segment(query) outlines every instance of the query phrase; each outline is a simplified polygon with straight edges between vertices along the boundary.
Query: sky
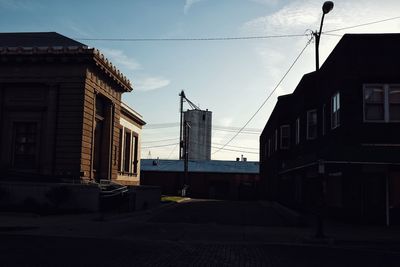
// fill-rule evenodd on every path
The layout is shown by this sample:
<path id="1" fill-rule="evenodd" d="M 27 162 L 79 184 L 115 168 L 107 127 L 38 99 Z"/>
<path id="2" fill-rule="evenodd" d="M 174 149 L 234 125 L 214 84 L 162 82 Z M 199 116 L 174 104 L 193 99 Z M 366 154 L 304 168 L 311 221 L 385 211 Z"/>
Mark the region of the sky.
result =
<path id="1" fill-rule="evenodd" d="M 234 160 L 242 155 L 253 162 L 258 160 L 259 135 L 266 123 L 279 95 L 292 93 L 303 75 L 315 69 L 315 49 L 309 33 L 319 28 L 322 13 L 321 8 L 324 1 L 308 0 L 123 0 L 116 1 L 90 0 L 81 1 L 36 0 L 0 0 L 0 32 L 41 32 L 54 31 L 98 49 L 132 81 L 134 91 L 123 94 L 123 101 L 142 115 L 147 124 L 142 132 L 142 158 L 176 159 L 178 155 L 179 119 L 179 92 L 183 89 L 188 98 L 202 109 L 208 109 L 213 113 L 212 150 L 212 160 Z M 325 16 L 323 32 L 400 16 L 400 0 L 337 0 L 333 10 Z M 400 18 L 388 21 L 360 27 L 332 32 L 333 35 L 322 35 L 320 46 L 320 59 L 321 65 L 344 33 L 400 33 Z M 120 41 L 114 39 L 156 38 L 204 38 L 293 35 L 300 36 L 244 40 L 194 41 Z M 306 49 L 294 66 L 266 103 L 248 124 L 245 130 L 219 151 L 253 115 L 275 88 L 301 51 L 307 45 Z"/>

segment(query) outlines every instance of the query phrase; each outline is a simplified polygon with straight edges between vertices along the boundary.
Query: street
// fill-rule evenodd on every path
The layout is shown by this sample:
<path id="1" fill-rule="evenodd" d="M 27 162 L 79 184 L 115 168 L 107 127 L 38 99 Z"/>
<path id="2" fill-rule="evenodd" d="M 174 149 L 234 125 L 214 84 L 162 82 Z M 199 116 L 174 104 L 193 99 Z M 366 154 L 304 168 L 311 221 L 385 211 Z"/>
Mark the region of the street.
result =
<path id="1" fill-rule="evenodd" d="M 0 256 L 1 260 L 0 266 L 397 266 L 400 261 L 400 254 L 396 247 L 390 250 L 373 248 L 366 246 L 343 246 L 298 242 L 304 237 L 312 233 L 311 227 L 298 226 L 278 212 L 274 206 L 258 202 L 242 202 L 193 200 L 182 203 L 166 206 L 151 212 L 139 212 L 127 217 L 110 217 L 100 221 L 94 216 L 72 216 L 45 218 L 31 218 L 15 217 L 16 223 L 28 222 L 35 225 L 31 228 L 23 229 L 1 228 Z"/>

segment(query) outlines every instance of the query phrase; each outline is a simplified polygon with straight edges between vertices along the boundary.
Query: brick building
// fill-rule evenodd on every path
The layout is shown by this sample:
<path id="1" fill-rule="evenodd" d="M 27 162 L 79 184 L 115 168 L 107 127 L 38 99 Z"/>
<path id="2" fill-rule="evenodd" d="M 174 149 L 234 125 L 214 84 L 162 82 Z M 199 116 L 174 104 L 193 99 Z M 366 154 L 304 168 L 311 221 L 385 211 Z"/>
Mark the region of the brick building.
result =
<path id="1" fill-rule="evenodd" d="M 0 177 L 1 181 L 50 182 L 76 183 L 99 182 L 103 180 L 115 181 L 120 180 L 126 184 L 138 184 L 138 169 L 129 165 L 137 166 L 139 159 L 139 134 L 144 122 L 140 115 L 121 102 L 121 94 L 132 91 L 131 84 L 98 50 L 54 32 L 44 33 L 0 33 Z M 125 159 L 128 166 L 123 171 L 120 159 Z M 120 146 L 125 148 L 125 156 L 123 156 Z M 129 151 L 123 143 L 121 137 L 127 143 Z M 129 130 L 129 141 L 124 136 Z"/>

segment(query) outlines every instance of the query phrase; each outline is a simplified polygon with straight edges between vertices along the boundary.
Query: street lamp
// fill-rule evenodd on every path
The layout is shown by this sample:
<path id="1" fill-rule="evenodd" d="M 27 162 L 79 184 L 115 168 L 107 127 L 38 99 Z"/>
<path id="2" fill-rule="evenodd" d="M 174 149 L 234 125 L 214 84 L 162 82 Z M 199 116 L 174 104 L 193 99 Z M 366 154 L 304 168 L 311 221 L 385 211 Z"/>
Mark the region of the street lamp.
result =
<path id="1" fill-rule="evenodd" d="M 314 32 L 316 49 L 315 48 L 316 56 L 316 69 L 318 72 L 319 68 L 319 44 L 324 20 L 325 14 L 329 13 L 333 8 L 334 7 L 334 3 L 331 1 L 325 1 L 322 7 L 323 14 L 322 15 L 320 27 L 319 32 Z"/>
<path id="2" fill-rule="evenodd" d="M 317 207 L 317 214 L 316 234 L 316 238 L 325 238 L 324 231 L 323 217 L 322 213 L 325 205 L 325 193 L 326 195 L 325 188 L 326 187 L 325 180 L 325 164 L 323 160 L 319 160 L 318 165 L 318 174 L 320 177 L 321 181 L 320 195 L 318 200 L 320 207 Z M 320 28 L 318 32 L 316 31 L 314 32 L 316 49 L 315 48 L 316 58 L 316 71 L 320 70 L 319 69 L 319 46 L 325 14 L 329 13 L 333 8 L 335 4 L 331 1 L 325 1 L 322 7 L 322 12 L 323 12 L 321 20 Z"/>

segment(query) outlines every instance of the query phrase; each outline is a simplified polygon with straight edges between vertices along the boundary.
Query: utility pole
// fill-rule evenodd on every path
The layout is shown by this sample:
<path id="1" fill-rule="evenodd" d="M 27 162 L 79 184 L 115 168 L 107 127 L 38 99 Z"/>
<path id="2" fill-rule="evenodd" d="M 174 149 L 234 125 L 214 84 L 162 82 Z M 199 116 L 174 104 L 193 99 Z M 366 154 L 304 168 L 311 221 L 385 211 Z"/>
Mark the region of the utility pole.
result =
<path id="1" fill-rule="evenodd" d="M 186 97 L 184 92 L 183 89 L 179 95 L 180 97 L 180 130 L 179 147 L 179 160 L 182 160 L 183 158 L 183 123 L 183 102 Z"/>
<path id="2" fill-rule="evenodd" d="M 184 124 L 184 178 L 182 190 L 182 196 L 186 196 L 187 195 L 188 183 L 188 172 L 189 152 L 189 142 L 190 128 L 190 124 L 185 119 Z"/>

